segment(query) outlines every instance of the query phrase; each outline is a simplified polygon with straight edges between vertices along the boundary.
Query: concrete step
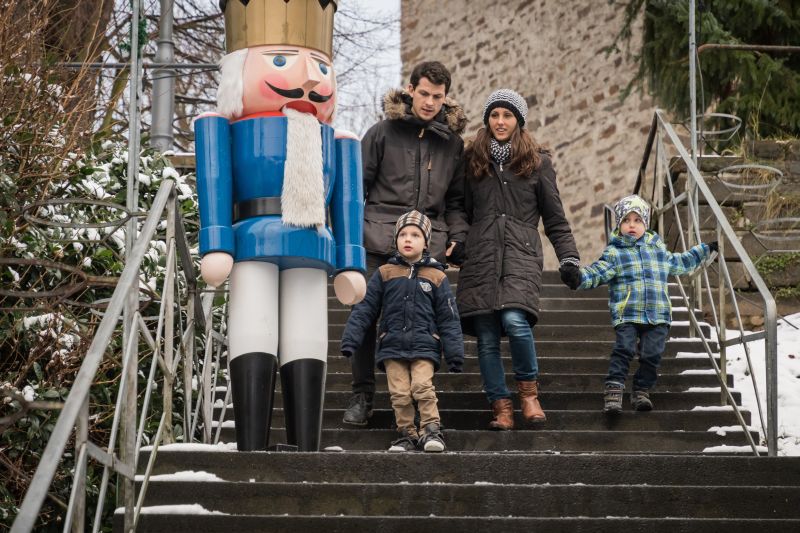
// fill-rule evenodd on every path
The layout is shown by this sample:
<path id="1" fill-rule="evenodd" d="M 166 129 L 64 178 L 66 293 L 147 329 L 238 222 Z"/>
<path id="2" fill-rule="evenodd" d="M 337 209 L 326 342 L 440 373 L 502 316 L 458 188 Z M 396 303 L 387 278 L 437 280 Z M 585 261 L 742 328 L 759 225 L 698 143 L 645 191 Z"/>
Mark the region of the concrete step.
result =
<path id="1" fill-rule="evenodd" d="M 665 392 L 655 391 L 650 396 L 657 410 L 687 410 L 699 407 L 720 406 L 720 392 Z M 546 409 L 567 410 L 595 410 L 602 404 L 602 390 L 592 392 L 560 391 L 543 391 L 540 397 Z M 439 409 L 473 409 L 477 410 L 488 409 L 489 405 L 483 392 L 475 391 L 437 392 L 438 405 Z M 326 409 L 345 409 L 352 394 L 350 391 L 326 391 L 324 405 Z M 377 391 L 374 398 L 374 408 L 391 408 L 388 392 Z M 282 407 L 282 394 L 275 394 L 275 407 Z M 731 391 L 735 401 L 740 404 L 741 394 L 737 391 Z M 224 399 L 225 391 L 218 390 L 214 399 Z M 623 398 L 626 408 L 629 404 L 629 395 L 627 391 Z"/>
<path id="2" fill-rule="evenodd" d="M 614 345 L 613 340 L 557 340 L 539 337 L 537 333 L 538 326 L 534 331 L 537 356 L 550 357 L 576 357 L 599 356 L 607 357 Z M 663 358 L 672 357 L 679 353 L 690 353 L 703 355 L 705 351 L 701 340 L 686 338 L 671 338 L 666 343 Z M 464 345 L 465 355 L 477 355 L 477 341 L 472 337 L 465 337 Z M 341 355 L 341 341 L 337 339 L 328 339 L 328 356 Z M 508 339 L 503 339 L 500 344 L 501 354 L 506 355 L 510 353 L 508 347 Z M 709 343 L 710 347 L 714 352 L 718 352 L 718 347 L 716 343 Z"/>
<path id="3" fill-rule="evenodd" d="M 548 391 L 559 391 L 598 392 L 603 389 L 606 372 L 594 374 L 567 374 L 541 373 L 539 377 L 540 389 L 543 396 Z M 692 387 L 719 387 L 719 382 L 716 375 L 702 374 L 668 374 L 660 376 L 653 391 L 685 391 Z M 437 392 L 482 391 L 482 381 L 480 373 L 468 373 L 452 374 L 442 370 L 434 377 L 434 382 Z M 326 391 L 351 391 L 352 377 L 350 373 L 328 373 L 326 381 Z M 378 373 L 376 379 L 376 390 L 387 391 L 387 381 Z M 516 382 L 513 374 L 507 373 L 506 382 L 510 390 L 516 390 Z M 733 376 L 727 376 L 729 386 L 733 386 Z"/>
<path id="4" fill-rule="evenodd" d="M 706 518 L 785 518 L 800 519 L 800 487 L 748 486 L 702 486 L 698 487 L 626 484 L 610 485 L 542 484 L 505 484 L 371 483 L 319 483 L 223 482 L 209 483 L 183 481 L 151 480 L 144 502 L 145 506 L 196 503 L 208 510 L 231 514 L 258 514 L 267 511 L 272 515 L 395 516 L 460 516 L 481 517 L 506 516 L 539 518 L 572 516 L 593 517 L 622 516 L 651 518 L 660 516 Z"/>
<path id="5" fill-rule="evenodd" d="M 608 310 L 608 292 L 606 288 L 602 287 L 594 289 L 590 292 L 584 291 L 571 291 L 564 286 L 564 290 L 544 293 L 540 294 L 540 312 L 551 310 Z M 679 295 L 676 284 L 675 289 L 670 288 L 670 301 L 673 308 L 680 308 L 685 307 L 685 302 Z M 351 307 L 340 303 L 333 295 L 328 297 L 328 309 L 347 309 Z"/>
<path id="6" fill-rule="evenodd" d="M 603 326 L 607 326 L 611 327 L 611 320 L 607 305 L 603 305 L 602 309 L 590 310 L 565 310 L 543 309 L 539 317 L 537 328 L 546 325 L 571 325 L 582 324 Z M 350 313 L 350 309 L 332 309 L 328 311 L 329 323 L 333 325 L 338 325 L 345 324 Z M 678 310 L 673 312 L 672 316 L 674 321 L 689 322 L 689 312 L 685 310 Z M 702 313 L 696 310 L 695 315 L 699 322 L 703 320 Z"/>
<path id="7" fill-rule="evenodd" d="M 544 404 L 548 420 L 539 427 L 533 426 L 529 429 L 559 430 L 576 429 L 597 431 L 606 430 L 633 431 L 672 431 L 676 430 L 705 431 L 712 427 L 727 426 L 739 426 L 733 411 L 720 412 L 716 411 L 654 411 L 643 413 L 627 410 L 615 417 L 604 416 L 601 412 L 602 401 L 598 401 L 595 410 L 551 410 Z M 451 429 L 466 430 L 486 429 L 493 416 L 488 406 L 481 410 L 454 409 L 440 411 L 443 426 Z M 395 425 L 394 412 L 390 409 L 375 409 L 369 423 L 370 428 L 394 429 Z M 353 428 L 342 422 L 344 409 L 326 409 L 324 413 L 323 427 L 327 429 L 344 429 Z M 273 413 L 272 426 L 276 428 L 284 428 L 284 413 L 282 409 L 275 409 Z M 515 413 L 515 423 L 518 428 L 526 427 L 518 409 Z M 234 417 L 234 408 L 225 409 L 225 421 L 232 421 Z M 222 408 L 214 408 L 214 420 L 219 420 Z M 744 410 L 743 415 L 746 422 L 750 421 L 750 413 Z"/>
<path id="8" fill-rule="evenodd" d="M 606 533 L 610 531 L 653 533 L 741 533 L 760 530 L 776 533 L 796 533 L 800 527 L 800 519 L 771 519 L 767 518 L 745 519 L 647 518 L 573 518 L 457 517 L 423 516 L 388 517 L 227 515 L 191 514 L 177 514 L 173 511 L 145 510 L 138 523 L 137 532 L 204 533 L 280 533 L 291 531 L 330 533 L 374 532 L 389 533 L 432 533 L 474 531 L 501 531 L 505 533 L 529 533 L 533 531 L 545 531 L 549 533 Z M 123 531 L 122 515 L 117 512 L 114 516 L 114 531 Z"/>
<path id="9" fill-rule="evenodd" d="M 533 330 L 535 341 L 544 340 L 578 341 L 584 340 L 615 341 L 615 332 L 610 323 L 599 325 L 586 324 L 558 325 L 537 325 Z M 669 332 L 670 338 L 683 338 L 689 336 L 689 326 L 672 324 Z M 328 339 L 341 339 L 345 325 L 328 324 Z M 710 328 L 707 324 L 700 327 L 707 339 L 710 334 Z"/>
<path id="10" fill-rule="evenodd" d="M 444 429 L 443 435 L 449 451 L 538 451 L 606 453 L 610 452 L 655 453 L 701 453 L 705 448 L 724 445 L 733 446 L 746 446 L 746 440 L 741 431 L 722 434 L 706 431 L 591 431 L 569 430 L 518 430 L 503 432 L 484 430 L 452 430 Z M 322 447 L 338 446 L 345 450 L 387 450 L 390 444 L 398 435 L 396 431 L 389 429 L 322 429 Z M 270 434 L 270 445 L 286 442 L 285 433 L 282 429 L 273 429 Z M 235 442 L 234 428 L 223 428 L 219 439 L 223 442 Z M 758 434 L 753 434 L 754 439 L 758 440 Z"/>
<path id="11" fill-rule="evenodd" d="M 537 357 L 538 365 L 541 371 L 546 371 L 556 373 L 605 373 L 608 369 L 608 354 L 595 357 Z M 679 374 L 685 371 L 711 371 L 712 367 L 709 358 L 704 355 L 700 357 L 663 357 L 659 370 L 659 375 L 672 374 Z M 328 373 L 351 373 L 351 359 L 340 355 L 333 355 L 327 358 Z M 479 372 L 478 356 L 465 356 L 463 368 L 465 372 Z M 510 357 L 506 356 L 502 359 L 510 370 Z M 634 370 L 639 363 L 634 361 L 631 366 Z M 719 363 L 719 358 L 715 358 Z"/>
<path id="12" fill-rule="evenodd" d="M 556 283 L 548 283 L 546 282 L 541 285 L 540 294 L 540 298 L 569 298 L 573 299 L 594 298 L 602 298 L 607 300 L 608 294 L 608 286 L 601 286 L 590 289 L 586 289 L 574 291 L 559 281 Z M 669 295 L 677 297 L 681 295 L 676 283 L 669 283 Z M 329 298 L 335 298 L 335 293 L 332 284 L 328 284 L 328 294 Z M 458 283 L 452 281 L 450 282 L 452 293 L 457 294 Z"/>
<path id="13" fill-rule="evenodd" d="M 160 447 L 153 474 L 166 474 L 190 470 L 207 472 L 229 481 L 285 482 L 375 483 L 388 482 L 431 483 L 570 484 L 619 485 L 621 475 L 632 484 L 687 486 L 726 485 L 767 485 L 800 487 L 800 457 L 771 457 L 704 455 L 591 454 L 558 454 L 514 452 L 486 454 L 478 452 L 431 454 L 422 453 L 352 452 L 287 453 L 281 452 L 219 452 L 212 446 L 199 446 L 191 451 L 183 450 L 181 444 Z M 147 464 L 147 454 L 143 451 L 138 462 L 139 474 L 143 474 Z"/>

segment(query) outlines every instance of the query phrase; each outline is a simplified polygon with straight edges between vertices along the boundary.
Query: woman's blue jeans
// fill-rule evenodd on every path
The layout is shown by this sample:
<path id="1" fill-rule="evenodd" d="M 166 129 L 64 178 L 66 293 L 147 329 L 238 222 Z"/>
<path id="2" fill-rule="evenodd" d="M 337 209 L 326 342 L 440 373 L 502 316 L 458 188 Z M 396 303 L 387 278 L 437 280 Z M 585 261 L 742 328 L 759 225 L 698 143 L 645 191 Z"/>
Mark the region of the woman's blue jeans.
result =
<path id="1" fill-rule="evenodd" d="M 526 318 L 526 313 L 518 309 L 504 309 L 490 314 L 474 316 L 473 320 L 478 342 L 478 355 L 484 390 L 490 403 L 511 396 L 506 384 L 504 368 L 500 352 L 500 342 L 503 332 L 508 335 L 514 376 L 517 381 L 530 381 L 538 379 L 538 366 L 532 329 Z"/>

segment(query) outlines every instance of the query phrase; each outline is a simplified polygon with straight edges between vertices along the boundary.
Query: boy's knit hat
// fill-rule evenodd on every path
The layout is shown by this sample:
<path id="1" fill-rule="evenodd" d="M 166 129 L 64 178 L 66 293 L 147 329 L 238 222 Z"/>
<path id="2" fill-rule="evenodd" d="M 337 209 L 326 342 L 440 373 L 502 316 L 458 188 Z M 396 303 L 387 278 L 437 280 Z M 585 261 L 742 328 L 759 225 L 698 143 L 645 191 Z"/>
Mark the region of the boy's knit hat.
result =
<path id="1" fill-rule="evenodd" d="M 404 227 L 411 225 L 417 226 L 422 231 L 426 245 L 429 243 L 431 235 L 431 222 L 428 217 L 419 211 L 413 210 L 401 216 L 397 221 L 394 234 L 395 245 L 399 234 Z"/>
<path id="2" fill-rule="evenodd" d="M 637 195 L 631 195 L 621 199 L 615 204 L 614 209 L 617 229 L 619 227 L 622 221 L 629 213 L 634 212 L 638 214 L 642 219 L 646 229 L 649 228 L 650 218 L 650 207 L 647 201 Z"/>
<path id="3" fill-rule="evenodd" d="M 484 125 L 488 126 L 488 121 L 491 111 L 497 107 L 501 107 L 510 111 L 514 114 L 518 122 L 520 128 L 524 126 L 527 117 L 528 107 L 526 100 L 521 95 L 514 91 L 509 89 L 500 89 L 490 94 L 484 106 L 483 121 Z"/>

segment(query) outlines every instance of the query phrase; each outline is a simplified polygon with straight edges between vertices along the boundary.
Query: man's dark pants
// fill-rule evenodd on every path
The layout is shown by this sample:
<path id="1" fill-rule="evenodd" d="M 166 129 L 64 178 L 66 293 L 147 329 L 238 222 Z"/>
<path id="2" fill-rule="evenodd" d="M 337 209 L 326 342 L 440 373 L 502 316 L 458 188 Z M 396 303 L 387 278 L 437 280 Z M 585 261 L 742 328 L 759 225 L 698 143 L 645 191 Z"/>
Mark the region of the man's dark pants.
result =
<path id="1" fill-rule="evenodd" d="M 375 359 L 376 343 L 377 321 L 367 329 L 362 345 L 351 357 L 352 385 L 352 389 L 353 393 L 366 393 L 373 394 L 375 391 Z M 366 259 L 367 275 L 367 281 L 369 281 L 376 270 L 388 261 L 389 256 L 367 253 Z"/>

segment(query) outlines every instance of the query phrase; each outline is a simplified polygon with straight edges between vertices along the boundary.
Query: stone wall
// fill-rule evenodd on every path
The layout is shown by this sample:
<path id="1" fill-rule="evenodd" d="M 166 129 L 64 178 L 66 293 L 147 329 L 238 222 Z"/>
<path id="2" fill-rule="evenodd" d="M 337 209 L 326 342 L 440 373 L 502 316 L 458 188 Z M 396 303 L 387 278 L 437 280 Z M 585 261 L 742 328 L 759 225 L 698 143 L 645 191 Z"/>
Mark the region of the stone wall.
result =
<path id="1" fill-rule="evenodd" d="M 622 21 L 622 7 L 600 0 L 511 0 L 499 2 L 492 0 L 401 0 L 401 53 L 405 81 L 416 62 L 435 59 L 441 61 L 452 71 L 453 79 L 450 95 L 463 105 L 470 119 L 466 137 L 472 136 L 480 125 L 483 103 L 490 92 L 503 86 L 521 92 L 529 104 L 528 126 L 537 140 L 553 149 L 562 199 L 584 263 L 596 259 L 604 246 L 603 203 L 611 203 L 632 190 L 655 106 L 650 99 L 634 92 L 623 103 L 620 94 L 634 75 L 636 68 L 623 54 L 606 55 L 603 49 L 613 41 Z M 552 250 L 547 243 L 546 268 L 554 268 L 556 264 Z"/>

